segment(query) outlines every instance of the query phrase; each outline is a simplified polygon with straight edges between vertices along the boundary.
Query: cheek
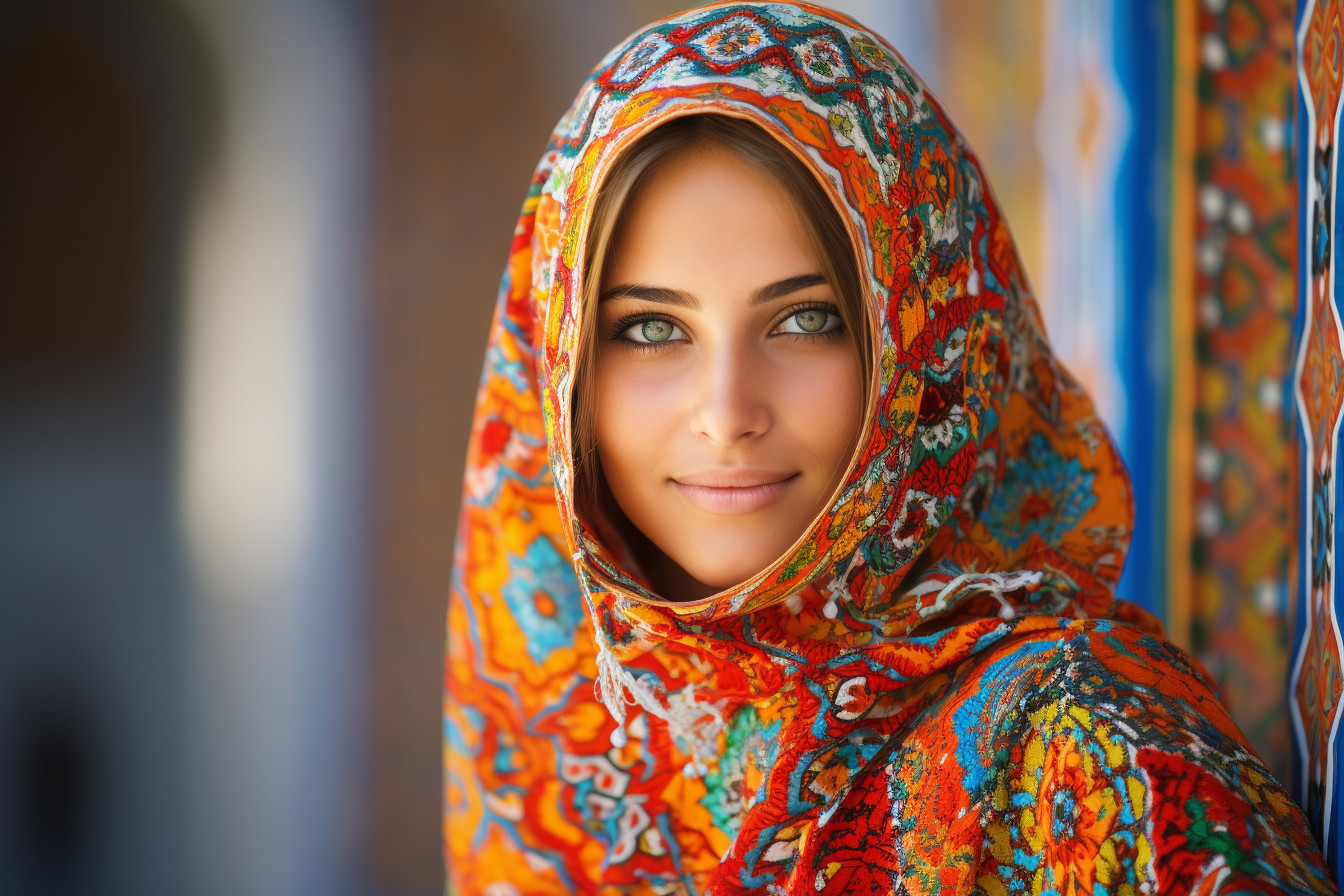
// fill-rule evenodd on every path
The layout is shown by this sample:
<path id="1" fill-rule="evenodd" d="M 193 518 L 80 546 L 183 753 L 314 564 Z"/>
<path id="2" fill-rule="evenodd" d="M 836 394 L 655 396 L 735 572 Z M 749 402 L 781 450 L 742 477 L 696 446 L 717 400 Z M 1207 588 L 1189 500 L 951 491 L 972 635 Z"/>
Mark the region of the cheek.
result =
<path id="1" fill-rule="evenodd" d="M 666 376 L 655 376 L 649 366 L 631 362 L 618 356 L 613 358 L 602 357 L 595 381 L 595 432 L 599 454 L 610 475 L 629 463 L 645 463 L 653 458 L 659 445 L 666 443 L 666 435 L 676 419 L 677 394 L 674 385 Z"/>
<path id="2" fill-rule="evenodd" d="M 829 468 L 844 464 L 852 451 L 861 419 L 861 380 L 853 356 L 848 352 L 836 352 L 819 358 L 811 359 L 811 363 L 792 365 L 785 390 L 776 400 L 776 407 L 789 418 L 792 430 L 801 434 L 814 454 Z"/>

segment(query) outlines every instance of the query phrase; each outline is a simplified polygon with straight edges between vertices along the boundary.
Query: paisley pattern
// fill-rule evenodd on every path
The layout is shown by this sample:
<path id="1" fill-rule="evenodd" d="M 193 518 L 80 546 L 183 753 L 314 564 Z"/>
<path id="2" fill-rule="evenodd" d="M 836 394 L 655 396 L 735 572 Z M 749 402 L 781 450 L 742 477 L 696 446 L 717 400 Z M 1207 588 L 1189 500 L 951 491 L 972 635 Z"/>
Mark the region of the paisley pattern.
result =
<path id="1" fill-rule="evenodd" d="M 1153 618 L 1113 597 L 1133 522 L 1127 474 L 1088 398 L 1052 356 L 1009 232 L 977 160 L 937 102 L 894 50 L 852 21 L 812 6 L 730 3 L 687 12 L 639 32 L 600 63 L 555 131 L 531 183 L 504 278 L 477 404 L 449 614 L 445 692 L 445 844 L 451 893 L 835 893 L 1206 892 L 1253 883 L 1258 892 L 1334 892 L 1303 819 L 1227 717 L 1202 670 L 1163 639 Z M 614 159 L 650 128 L 681 114 L 744 116 L 796 151 L 835 199 L 853 236 L 877 345 L 870 413 L 840 496 L 787 555 L 743 584 L 697 603 L 670 603 L 653 594 L 573 504 L 572 405 L 589 200 Z"/>

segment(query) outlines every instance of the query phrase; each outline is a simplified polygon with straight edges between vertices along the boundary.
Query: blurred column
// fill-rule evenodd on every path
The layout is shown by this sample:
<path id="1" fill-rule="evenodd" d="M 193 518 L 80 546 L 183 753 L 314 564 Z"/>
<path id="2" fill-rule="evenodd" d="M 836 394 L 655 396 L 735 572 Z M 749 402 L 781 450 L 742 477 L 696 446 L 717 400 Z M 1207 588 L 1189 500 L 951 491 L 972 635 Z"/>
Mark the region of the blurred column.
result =
<path id="1" fill-rule="evenodd" d="M 204 37 L 222 97 L 219 136 L 193 221 L 183 337 L 182 508 L 198 599 L 193 629 L 197 686 L 192 695 L 198 787 L 194 794 L 193 877 L 197 893 L 260 896 L 332 896 L 355 891 L 363 859 L 359 804 L 364 767 L 362 702 L 364 561 L 365 334 L 368 104 L 364 9 L 358 2 L 182 0 Z"/>
<path id="2" fill-rule="evenodd" d="M 177 509 L 178 328 L 181 311 L 183 233 L 197 172 L 210 140 L 214 97 L 199 38 L 174 5 L 148 0 L 118 4 L 21 0 L 0 5 L 0 893 L 176 894 L 186 889 L 188 638 L 191 603 Z"/>

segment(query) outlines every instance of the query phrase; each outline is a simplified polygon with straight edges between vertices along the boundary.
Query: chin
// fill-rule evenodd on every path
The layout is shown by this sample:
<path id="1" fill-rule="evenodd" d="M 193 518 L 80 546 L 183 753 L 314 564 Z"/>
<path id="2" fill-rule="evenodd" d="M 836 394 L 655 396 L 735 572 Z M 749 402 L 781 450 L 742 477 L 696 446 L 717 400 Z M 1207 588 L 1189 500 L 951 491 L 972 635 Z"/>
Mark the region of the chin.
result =
<path id="1" fill-rule="evenodd" d="M 765 569 L 776 559 L 777 555 L 773 554 L 757 563 L 745 563 L 740 554 L 719 563 L 698 563 L 680 564 L 686 573 L 704 585 L 718 592 L 738 585 Z"/>

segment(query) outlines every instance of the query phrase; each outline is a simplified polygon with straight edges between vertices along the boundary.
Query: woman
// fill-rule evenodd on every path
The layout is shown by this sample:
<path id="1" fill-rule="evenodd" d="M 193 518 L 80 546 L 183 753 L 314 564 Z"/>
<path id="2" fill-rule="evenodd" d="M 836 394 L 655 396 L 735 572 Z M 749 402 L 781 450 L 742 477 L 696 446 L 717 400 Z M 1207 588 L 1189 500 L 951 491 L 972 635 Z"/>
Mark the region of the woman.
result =
<path id="1" fill-rule="evenodd" d="M 1127 475 L 1088 399 L 1051 356 L 1019 259 L 977 161 L 937 103 L 889 46 L 845 18 L 812 6 L 732 3 L 685 13 L 639 32 L 600 63 L 552 138 L 522 212 L 494 326 L 475 421 L 448 628 L 445 831 L 451 893 L 609 893 L 1334 892 L 1303 819 L 1230 721 L 1200 669 L 1162 638 L 1153 619 L 1113 598 L 1132 521 Z"/>

